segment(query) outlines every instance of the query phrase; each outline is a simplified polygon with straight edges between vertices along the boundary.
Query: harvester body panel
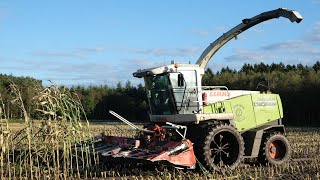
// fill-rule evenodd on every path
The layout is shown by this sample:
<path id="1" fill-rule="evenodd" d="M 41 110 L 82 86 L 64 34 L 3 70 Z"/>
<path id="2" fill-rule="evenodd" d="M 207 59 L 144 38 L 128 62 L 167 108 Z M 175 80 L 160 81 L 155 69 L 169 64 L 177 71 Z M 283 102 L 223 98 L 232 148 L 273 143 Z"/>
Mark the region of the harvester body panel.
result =
<path id="1" fill-rule="evenodd" d="M 282 107 L 282 105 L 279 94 L 262 94 L 256 95 L 258 94 L 253 94 L 251 95 L 254 109 L 254 112 L 256 119 L 257 126 L 260 126 L 269 122 L 283 118 Z"/>
<path id="2" fill-rule="evenodd" d="M 233 119 L 235 127 L 240 131 L 246 131 L 250 129 L 255 128 L 264 124 L 281 119 L 283 117 L 282 104 L 280 98 L 278 94 L 274 94 L 252 93 L 253 94 L 242 95 L 221 101 L 215 102 L 207 105 L 203 107 L 204 109 L 204 113 L 208 114 L 213 113 L 232 113 L 234 117 Z"/>

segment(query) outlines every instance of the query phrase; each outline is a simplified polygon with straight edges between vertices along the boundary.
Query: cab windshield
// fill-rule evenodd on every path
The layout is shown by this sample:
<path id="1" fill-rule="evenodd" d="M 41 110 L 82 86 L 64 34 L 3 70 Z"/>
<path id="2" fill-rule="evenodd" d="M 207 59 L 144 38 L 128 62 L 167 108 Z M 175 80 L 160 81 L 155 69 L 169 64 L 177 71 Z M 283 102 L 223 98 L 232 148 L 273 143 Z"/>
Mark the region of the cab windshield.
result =
<path id="1" fill-rule="evenodd" d="M 170 115 L 178 113 L 174 105 L 174 99 L 173 99 L 171 90 L 168 88 L 171 86 L 169 78 L 169 74 L 160 74 L 162 75 L 150 76 L 145 77 L 145 82 L 147 94 L 151 110 L 152 115 Z"/>

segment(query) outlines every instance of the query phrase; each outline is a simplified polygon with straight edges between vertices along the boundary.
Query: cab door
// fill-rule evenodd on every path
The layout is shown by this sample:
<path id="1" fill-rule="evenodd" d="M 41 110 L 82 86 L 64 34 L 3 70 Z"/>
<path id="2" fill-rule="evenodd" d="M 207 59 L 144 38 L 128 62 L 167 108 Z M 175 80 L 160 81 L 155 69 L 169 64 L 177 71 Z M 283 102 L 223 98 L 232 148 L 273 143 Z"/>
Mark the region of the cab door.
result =
<path id="1" fill-rule="evenodd" d="M 194 111 L 198 110 L 197 92 L 196 75 L 196 71 L 194 70 L 184 70 L 186 71 L 182 71 L 175 73 L 171 73 L 170 76 L 171 86 L 175 101 L 178 113 L 181 114 L 190 114 Z"/>

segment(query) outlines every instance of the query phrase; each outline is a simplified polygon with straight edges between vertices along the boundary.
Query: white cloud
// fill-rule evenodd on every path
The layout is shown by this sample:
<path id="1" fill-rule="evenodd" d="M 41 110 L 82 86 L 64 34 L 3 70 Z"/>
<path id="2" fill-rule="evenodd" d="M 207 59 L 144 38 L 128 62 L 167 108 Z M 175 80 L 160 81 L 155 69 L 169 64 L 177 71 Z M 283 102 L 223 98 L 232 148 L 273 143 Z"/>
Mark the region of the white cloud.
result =
<path id="1" fill-rule="evenodd" d="M 2 69 L 8 69 L 2 73 L 13 74 L 19 76 L 30 76 L 43 81 L 45 85 L 49 85 L 49 80 L 60 85 L 61 84 L 68 85 L 66 86 L 81 84 L 81 85 L 102 84 L 114 85 L 119 82 L 125 82 L 129 79 L 134 84 L 140 83 L 141 79 L 133 78 L 132 73 L 139 69 L 148 68 L 163 65 L 158 59 L 164 56 L 188 56 L 193 55 L 199 51 L 199 48 L 195 47 L 170 49 L 162 48 L 145 48 L 147 49 L 139 48 L 134 49 L 132 48 L 111 48 L 107 50 L 122 52 L 127 52 L 132 53 L 129 58 L 123 59 L 117 59 L 118 63 L 115 65 L 110 64 L 108 60 L 103 61 L 93 60 L 89 56 L 93 54 L 105 52 L 107 49 L 103 47 L 94 47 L 92 48 L 80 48 L 68 51 L 64 50 L 58 51 L 35 51 L 31 53 L 33 60 L 25 59 L 17 59 L 0 57 L 1 62 L 0 67 Z M 150 57 L 142 56 L 144 58 L 134 58 L 138 54 L 148 55 Z M 86 61 L 76 61 L 72 59 L 86 59 Z M 34 58 L 35 56 L 46 57 L 46 59 L 42 58 Z"/>
<path id="2" fill-rule="evenodd" d="M 306 47 L 307 45 L 304 41 L 300 40 L 288 40 L 288 41 L 276 43 L 262 46 L 261 49 L 264 50 L 270 50 L 274 51 L 274 50 L 278 51 L 283 50 L 289 51 L 293 49 L 296 50 L 302 47 Z"/>
<path id="3" fill-rule="evenodd" d="M 98 84 L 115 84 L 120 81 L 125 81 L 132 77 L 132 73 L 126 71 L 120 68 L 122 66 L 114 66 L 103 62 L 99 63 L 93 62 L 88 62 L 80 64 L 78 63 L 74 63 L 71 61 L 59 61 L 59 63 L 53 60 L 46 60 L 44 63 L 43 60 L 33 60 L 19 59 L 0 57 L 1 64 L 0 65 L 0 69 L 2 69 L 2 73 L 8 74 L 12 74 L 18 76 L 28 76 L 33 77 L 37 79 L 42 80 L 45 85 L 49 85 L 50 84 L 48 80 L 60 85 L 64 84 L 69 86 L 79 84 L 83 85 Z"/>
<path id="4" fill-rule="evenodd" d="M 8 18 L 8 9 L 4 7 L 1 5 L 0 6 L 0 20 L 5 19 L 7 16 Z"/>
<path id="5" fill-rule="evenodd" d="M 58 84 L 73 85 L 105 84 L 114 85 L 119 82 L 123 82 L 130 80 L 133 84 L 140 83 L 141 79 L 133 78 L 132 73 L 139 69 L 154 67 L 163 65 L 163 57 L 170 60 L 179 57 L 187 57 L 198 56 L 203 49 L 202 47 L 168 48 L 129 48 L 125 47 L 111 48 L 105 48 L 101 46 L 96 47 L 80 48 L 68 51 L 39 51 L 31 53 L 35 56 L 52 57 L 59 57 L 59 63 L 51 59 L 45 61 L 41 60 L 30 60 L 12 59 L 0 57 L 0 68 L 8 70 L 7 72 L 14 74 L 24 73 L 29 76 L 46 81 L 49 79 Z M 296 40 L 291 40 L 264 45 L 255 49 L 251 49 L 241 48 L 235 49 L 231 55 L 224 57 L 224 63 L 215 62 L 215 70 L 219 70 L 223 67 L 229 66 L 232 69 L 239 69 L 245 63 L 256 63 L 263 62 L 269 64 L 273 62 L 282 62 L 285 64 L 299 64 L 297 63 L 311 64 L 320 58 L 320 50 L 317 43 L 320 43 L 320 21 L 318 21 L 305 35 Z M 129 56 L 124 59 L 117 59 L 117 65 L 112 65 L 105 62 L 91 61 L 88 57 L 93 54 L 98 53 L 102 53 L 108 50 L 117 53 L 129 53 Z M 75 63 L 72 60 L 68 61 L 61 61 L 65 58 L 87 59 L 89 60 Z M 256 33 L 264 33 L 259 29 L 251 29 Z"/>
<path id="6" fill-rule="evenodd" d="M 266 32 L 264 30 L 257 28 L 251 28 L 247 31 L 250 31 L 254 33 L 261 33 Z"/>
<path id="7" fill-rule="evenodd" d="M 228 29 L 224 26 L 216 26 L 212 28 L 209 29 L 211 30 L 202 30 L 196 29 L 190 30 L 191 33 L 197 36 L 207 37 L 208 36 L 211 34 L 221 34 L 225 33 Z"/>
<path id="8" fill-rule="evenodd" d="M 76 85 L 108 85 L 115 86 L 118 82 L 122 82 L 123 84 L 129 79 L 134 85 L 139 84 L 143 80 L 133 77 L 132 73 L 140 69 L 154 67 L 160 65 L 160 64 L 154 61 L 149 61 L 145 59 L 127 59 L 119 60 L 119 63 L 116 65 L 112 65 L 106 62 L 93 62 L 87 61 L 84 63 L 74 63 L 71 61 L 59 61 L 59 63 L 53 60 L 46 60 L 45 63 L 41 60 L 20 60 L 16 59 L 15 61 L 10 60 L 11 64 L 5 64 L 0 64 L 0 69 L 5 68 L 10 69 L 11 72 L 7 74 L 12 74 L 20 76 L 19 73 L 23 73 L 24 76 L 30 76 L 42 80 L 45 86 L 50 85 L 49 80 L 56 84 L 69 86 Z M 15 65 L 11 63 L 16 63 L 20 65 Z"/>
<path id="9" fill-rule="evenodd" d="M 282 42 L 275 43 L 261 46 L 259 50 L 260 51 L 268 51 L 268 53 L 278 54 L 282 54 L 282 56 L 289 55 L 304 56 L 307 60 L 308 58 L 307 56 L 319 57 L 320 55 L 320 21 L 319 21 L 314 24 L 314 25 L 310 30 L 306 31 L 304 36 L 301 37 L 297 40 L 290 40 Z"/>
<path id="10" fill-rule="evenodd" d="M 320 56 L 320 50 L 316 45 L 312 45 L 311 43 L 307 41 L 297 40 L 292 40 L 290 41 L 282 42 L 266 45 L 261 47 L 260 49 L 262 50 L 266 50 L 276 52 L 281 52 L 284 54 L 299 54 Z"/>
<path id="11" fill-rule="evenodd" d="M 214 26 L 214 31 L 218 32 L 219 33 L 224 33 L 228 30 L 227 27 L 223 26 L 216 26 L 215 28 Z"/>
<path id="12" fill-rule="evenodd" d="M 234 54 L 230 56 L 225 57 L 225 60 L 228 62 L 235 63 L 233 62 L 252 63 L 265 62 L 274 60 L 276 57 L 276 56 L 269 53 L 264 52 L 260 51 L 243 49 L 236 49 Z"/>
<path id="13" fill-rule="evenodd" d="M 87 55 L 93 53 L 98 53 L 105 52 L 106 50 L 106 48 L 102 47 L 94 47 L 92 48 L 80 48 L 75 50 L 67 51 L 37 51 L 30 53 L 34 56 L 51 57 L 63 57 L 76 58 L 83 59 L 87 58 Z"/>
<path id="14" fill-rule="evenodd" d="M 182 56 L 180 57 L 190 56 L 194 55 L 194 54 L 199 52 L 202 49 L 199 47 L 192 47 L 188 48 L 177 48 L 173 49 L 161 48 L 116 48 L 115 50 L 127 52 L 132 53 L 140 54 L 151 55 L 159 57 L 168 56 Z"/>
<path id="15" fill-rule="evenodd" d="M 301 63 L 309 65 L 313 63 L 320 58 L 320 49 L 313 45 L 308 42 L 301 40 L 288 40 L 290 41 L 281 42 L 262 46 L 257 49 L 244 49 L 246 48 L 239 49 L 235 49 L 233 55 L 225 57 L 226 62 L 225 66 L 229 65 L 229 67 L 237 69 L 241 67 L 245 63 L 257 63 L 262 62 L 268 64 L 275 62 L 282 62 L 285 64 L 296 64 Z"/>
<path id="16" fill-rule="evenodd" d="M 306 54 L 300 54 L 293 56 L 292 57 L 290 53 L 286 54 L 280 53 L 271 53 L 267 51 L 260 51 L 254 50 L 248 51 L 250 50 L 244 50 L 246 51 L 241 51 L 237 52 L 231 56 L 225 57 L 226 63 L 222 64 L 218 70 L 215 66 L 215 71 L 219 70 L 223 67 L 224 67 L 228 66 L 230 69 L 234 69 L 239 70 L 243 65 L 245 63 L 253 64 L 262 62 L 266 64 L 277 63 L 281 62 L 285 64 L 297 64 L 301 63 L 306 65 L 310 65 L 314 64 L 315 60 L 314 56 Z"/>
<path id="17" fill-rule="evenodd" d="M 152 59 L 136 58 L 131 58 L 129 59 L 124 59 L 124 63 L 120 65 L 123 67 L 124 67 L 133 73 L 135 71 L 139 69 L 144 69 L 154 67 L 160 66 L 163 65 L 159 63 L 159 62 Z"/>
<path id="18" fill-rule="evenodd" d="M 313 0 L 312 3 L 315 4 L 319 5 L 320 4 L 320 0 Z"/>
<path id="19" fill-rule="evenodd" d="M 106 48 L 98 46 L 99 47 L 87 48 L 81 48 L 77 51 L 81 52 L 85 53 L 84 52 L 90 53 L 93 52 L 91 53 L 98 52 L 105 52 L 106 50 Z"/>
<path id="20" fill-rule="evenodd" d="M 64 51 L 34 51 L 36 52 L 32 52 L 33 57 L 34 56 L 51 57 L 65 57 L 78 58 L 82 59 L 86 57 L 82 54 L 76 51 L 72 51 L 68 52 Z"/>
<path id="21" fill-rule="evenodd" d="M 300 63 L 311 64 L 316 60 L 320 59 L 320 50 L 319 46 L 320 40 L 320 21 L 315 23 L 313 28 L 309 31 L 307 31 L 305 35 L 300 37 L 298 40 L 291 40 L 269 44 L 263 45 L 257 49 L 235 49 L 234 54 L 229 56 L 225 57 L 225 60 L 230 63 L 236 62 L 249 63 L 255 63 L 259 62 L 270 63 L 277 61 L 280 61 L 284 63 L 295 64 Z"/>
<path id="22" fill-rule="evenodd" d="M 207 37 L 209 35 L 209 31 L 201 30 L 191 30 L 190 32 L 193 34 L 197 35 L 195 36 L 200 36 Z"/>
<path id="23" fill-rule="evenodd" d="M 314 25 L 312 29 L 307 32 L 304 39 L 307 41 L 310 41 L 308 42 L 313 43 L 320 44 L 320 21 L 317 21 Z"/>

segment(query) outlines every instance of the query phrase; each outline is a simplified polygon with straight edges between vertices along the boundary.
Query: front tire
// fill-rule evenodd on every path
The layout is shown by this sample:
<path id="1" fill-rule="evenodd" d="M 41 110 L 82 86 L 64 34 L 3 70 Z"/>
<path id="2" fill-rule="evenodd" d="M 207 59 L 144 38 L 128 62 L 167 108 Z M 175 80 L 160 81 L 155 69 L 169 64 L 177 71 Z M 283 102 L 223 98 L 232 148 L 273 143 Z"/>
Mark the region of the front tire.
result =
<path id="1" fill-rule="evenodd" d="M 282 134 L 273 134 L 266 138 L 263 144 L 262 144 L 258 158 L 258 161 L 262 164 L 266 165 L 264 164 L 280 165 L 289 160 L 291 155 L 291 148 L 289 143 L 286 137 Z"/>
<path id="2" fill-rule="evenodd" d="M 239 165 L 243 158 L 244 152 L 244 142 L 242 137 L 238 131 L 233 127 L 226 124 L 221 124 L 223 125 L 218 125 L 211 130 L 206 137 L 204 144 L 204 160 L 206 165 L 209 169 L 218 171 L 223 172 L 231 171 L 232 170 Z"/>

